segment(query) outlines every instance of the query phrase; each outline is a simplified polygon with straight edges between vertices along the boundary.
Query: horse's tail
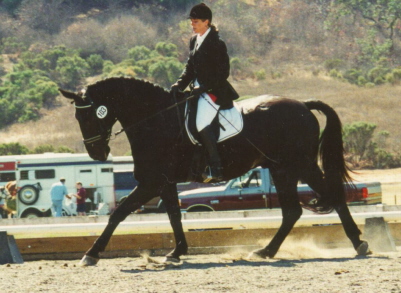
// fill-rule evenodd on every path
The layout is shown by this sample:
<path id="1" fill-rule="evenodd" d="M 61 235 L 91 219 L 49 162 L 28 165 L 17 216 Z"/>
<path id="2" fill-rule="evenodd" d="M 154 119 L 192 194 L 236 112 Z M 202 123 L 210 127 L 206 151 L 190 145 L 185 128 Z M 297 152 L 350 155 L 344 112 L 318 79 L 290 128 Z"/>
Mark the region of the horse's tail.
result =
<path id="1" fill-rule="evenodd" d="M 326 117 L 326 126 L 321 135 L 319 143 L 319 152 L 325 176 L 328 192 L 333 196 L 330 198 L 338 202 L 338 200 L 345 200 L 344 184 L 345 182 L 347 187 L 353 187 L 352 179 L 349 173 L 349 169 L 345 163 L 343 142 L 342 135 L 342 124 L 335 110 L 321 101 L 315 100 L 305 101 L 306 107 L 310 110 L 316 110 L 322 112 Z"/>

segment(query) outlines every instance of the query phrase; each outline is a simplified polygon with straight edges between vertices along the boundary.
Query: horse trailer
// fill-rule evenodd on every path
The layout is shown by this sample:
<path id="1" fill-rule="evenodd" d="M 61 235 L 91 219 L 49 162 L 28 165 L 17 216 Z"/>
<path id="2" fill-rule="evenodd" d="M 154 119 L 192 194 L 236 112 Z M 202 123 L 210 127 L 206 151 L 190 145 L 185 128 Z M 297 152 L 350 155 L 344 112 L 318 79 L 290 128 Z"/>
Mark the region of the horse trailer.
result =
<path id="1" fill-rule="evenodd" d="M 113 172 L 113 157 L 110 155 L 105 162 L 95 161 L 86 154 L 44 153 L 46 154 L 4 156 L 0 156 L 0 185 L 4 185 L 11 180 L 16 180 L 18 188 L 16 216 L 21 218 L 52 216 L 50 191 L 52 184 L 59 181 L 61 177 L 66 179 L 65 184 L 69 193 L 76 193 L 75 183 L 80 180 L 87 192 L 86 206 L 89 213 L 98 214 L 107 214 L 115 208 L 115 198 Z M 76 215 L 76 205 L 70 200 L 65 198 L 63 204 L 63 215 Z"/>

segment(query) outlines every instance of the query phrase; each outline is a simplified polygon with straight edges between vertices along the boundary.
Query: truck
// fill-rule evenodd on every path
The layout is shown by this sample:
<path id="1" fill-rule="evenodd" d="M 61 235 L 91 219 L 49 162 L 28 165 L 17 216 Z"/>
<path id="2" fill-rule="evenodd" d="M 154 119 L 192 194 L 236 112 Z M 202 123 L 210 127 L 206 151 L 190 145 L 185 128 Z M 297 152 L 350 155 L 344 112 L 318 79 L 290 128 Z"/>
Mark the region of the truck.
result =
<path id="1" fill-rule="evenodd" d="M 280 207 L 276 190 L 269 169 L 255 168 L 241 176 L 231 180 L 222 186 L 213 187 L 190 190 L 179 193 L 179 198 L 182 212 L 188 212 L 221 211 L 236 210 L 259 209 L 271 209 Z M 355 183 L 356 190 L 352 190 L 346 189 L 347 201 L 348 205 L 367 205 L 380 204 L 382 200 L 381 182 L 370 182 L 368 183 Z M 298 184 L 298 193 L 301 204 L 308 204 L 315 200 L 318 196 L 307 184 Z"/>
<path id="2" fill-rule="evenodd" d="M 114 187 L 115 185 L 116 203 L 118 204 L 122 202 L 128 195 L 137 185 L 138 183 L 133 175 L 134 165 L 132 156 L 114 156 L 113 159 Z M 165 208 L 163 202 L 159 197 L 155 197 L 147 203 L 140 208 L 137 212 L 149 213 L 156 212 L 165 212 Z M 177 192 L 179 193 L 183 191 L 220 185 L 223 183 L 207 183 L 187 182 L 177 183 Z"/>
<path id="3" fill-rule="evenodd" d="M 115 201 L 113 171 L 113 163 L 111 154 L 105 162 L 100 162 L 92 160 L 88 154 L 52 153 L 46 153 L 44 154 L 21 155 L 7 156 L 0 156 L 0 185 L 4 185 L 9 181 L 16 180 L 18 189 L 16 201 L 16 217 L 21 218 L 27 218 L 51 216 L 52 212 L 51 208 L 52 204 L 50 196 L 50 190 L 53 183 L 58 182 L 62 176 L 66 179 L 66 186 L 69 193 L 76 193 L 75 183 L 80 180 L 87 192 L 87 212 L 97 214 L 106 214 L 112 211 L 115 207 Z M 63 215 L 69 216 L 76 215 L 76 207 L 73 202 L 66 197 L 63 203 Z"/>

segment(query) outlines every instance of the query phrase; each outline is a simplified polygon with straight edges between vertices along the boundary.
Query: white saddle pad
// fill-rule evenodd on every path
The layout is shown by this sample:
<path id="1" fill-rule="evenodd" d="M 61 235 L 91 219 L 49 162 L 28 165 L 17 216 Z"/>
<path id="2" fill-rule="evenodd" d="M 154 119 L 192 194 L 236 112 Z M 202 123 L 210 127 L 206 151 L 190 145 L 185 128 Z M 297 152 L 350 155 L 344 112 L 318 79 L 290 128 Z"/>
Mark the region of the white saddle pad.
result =
<path id="1" fill-rule="evenodd" d="M 234 101 L 234 105 L 231 109 L 223 110 L 219 110 L 219 113 L 220 133 L 218 140 L 220 142 L 232 137 L 238 134 L 242 131 L 243 127 L 243 119 L 240 107 Z M 202 145 L 199 141 L 195 139 L 189 129 L 188 124 L 188 118 L 187 116 L 185 123 L 186 130 L 190 139 L 193 144 Z M 188 107 L 188 104 L 185 106 Z"/>

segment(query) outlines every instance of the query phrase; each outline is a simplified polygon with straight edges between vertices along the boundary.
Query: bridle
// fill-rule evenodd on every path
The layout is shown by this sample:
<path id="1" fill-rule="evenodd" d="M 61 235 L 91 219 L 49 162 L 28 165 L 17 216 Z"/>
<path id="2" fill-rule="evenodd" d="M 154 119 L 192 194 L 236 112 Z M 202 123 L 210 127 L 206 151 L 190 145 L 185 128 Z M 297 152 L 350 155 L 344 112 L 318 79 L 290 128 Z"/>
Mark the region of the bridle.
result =
<path id="1" fill-rule="evenodd" d="M 104 117 L 103 119 L 98 117 L 96 111 L 98 110 L 93 106 L 95 106 L 93 102 L 90 98 L 86 93 L 84 93 L 82 98 L 85 100 L 89 101 L 89 104 L 87 105 L 80 106 L 75 103 L 75 106 L 76 110 L 80 110 L 87 109 L 91 108 L 93 113 L 96 117 L 96 119 L 98 123 L 98 134 L 94 136 L 85 139 L 85 135 L 82 130 L 83 138 L 83 143 L 88 146 L 102 145 L 106 144 L 107 145 L 109 143 L 112 132 L 112 129 L 107 127 L 105 123 Z M 118 120 L 116 117 L 114 122 Z"/>

